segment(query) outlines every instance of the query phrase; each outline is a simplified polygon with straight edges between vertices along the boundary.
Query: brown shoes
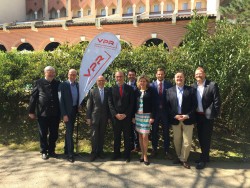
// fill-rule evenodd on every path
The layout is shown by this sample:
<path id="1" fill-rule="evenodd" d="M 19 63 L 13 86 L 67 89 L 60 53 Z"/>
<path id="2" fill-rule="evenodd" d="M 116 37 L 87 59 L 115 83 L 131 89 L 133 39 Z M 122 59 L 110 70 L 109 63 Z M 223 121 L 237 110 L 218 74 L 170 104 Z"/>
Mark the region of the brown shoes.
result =
<path id="1" fill-rule="evenodd" d="M 182 162 L 183 167 L 187 169 L 190 169 L 190 165 L 186 162 Z"/>

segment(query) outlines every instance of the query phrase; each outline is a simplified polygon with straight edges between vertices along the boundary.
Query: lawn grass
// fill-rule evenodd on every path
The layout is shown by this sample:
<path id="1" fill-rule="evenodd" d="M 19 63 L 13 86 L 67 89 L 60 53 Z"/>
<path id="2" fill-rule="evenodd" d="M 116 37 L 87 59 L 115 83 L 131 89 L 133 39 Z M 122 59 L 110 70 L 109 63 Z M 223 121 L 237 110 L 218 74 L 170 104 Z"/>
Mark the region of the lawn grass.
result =
<path id="1" fill-rule="evenodd" d="M 30 120 L 27 115 L 19 117 L 14 120 L 0 120 L 0 147 L 6 147 L 10 149 L 20 149 L 30 151 L 39 151 L 39 140 L 37 122 Z M 212 139 L 211 160 L 234 161 L 248 161 L 250 158 L 250 138 L 246 136 L 241 136 L 237 135 L 227 134 L 221 131 L 219 132 L 215 129 Z M 86 125 L 85 118 L 82 113 L 79 119 L 81 119 L 77 122 L 78 126 L 78 153 L 87 154 L 91 152 L 90 130 L 91 130 L 90 126 Z M 113 138 L 112 125 L 108 124 L 105 136 L 105 140 L 104 151 L 109 155 L 111 155 L 113 148 Z M 59 138 L 57 142 L 56 152 L 60 154 L 64 152 L 64 144 L 65 126 L 61 121 L 59 131 Z M 198 158 L 200 150 L 198 141 L 197 136 L 196 129 L 194 129 L 194 133 L 193 142 L 192 148 L 190 156 L 190 160 Z M 159 152 L 158 159 L 163 158 L 164 155 L 162 146 L 164 142 L 160 138 L 159 145 Z M 171 145 L 170 152 L 174 154 L 174 150 L 172 140 L 172 130 L 171 133 Z M 74 140 L 76 140 L 76 133 L 77 131 L 75 126 Z M 149 152 L 151 148 L 151 143 L 150 141 Z"/>

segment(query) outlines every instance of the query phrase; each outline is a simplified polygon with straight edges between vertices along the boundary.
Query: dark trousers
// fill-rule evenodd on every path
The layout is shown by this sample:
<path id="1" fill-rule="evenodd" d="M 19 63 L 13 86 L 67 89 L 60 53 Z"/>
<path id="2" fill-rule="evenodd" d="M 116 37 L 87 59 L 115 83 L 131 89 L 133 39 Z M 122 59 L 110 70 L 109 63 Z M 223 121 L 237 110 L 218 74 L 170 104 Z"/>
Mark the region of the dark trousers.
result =
<path id="1" fill-rule="evenodd" d="M 38 117 L 38 125 L 39 129 L 40 145 L 41 153 L 48 153 L 50 154 L 55 152 L 56 142 L 58 138 L 58 134 L 59 122 L 60 118 L 58 117 Z"/>
<path id="2" fill-rule="evenodd" d="M 135 124 L 132 123 L 131 125 L 131 129 L 130 142 L 130 148 L 131 150 L 136 148 L 140 148 L 139 141 L 139 137 L 138 133 L 135 129 Z"/>
<path id="3" fill-rule="evenodd" d="M 169 134 L 169 126 L 167 117 L 167 113 L 163 111 L 159 110 L 156 115 L 154 122 L 152 126 L 152 134 L 151 132 L 152 140 L 152 144 L 153 150 L 157 151 L 159 138 L 159 125 L 161 122 L 162 126 L 163 133 L 164 145 L 164 150 L 165 152 L 169 152 L 170 141 Z"/>
<path id="4" fill-rule="evenodd" d="M 72 112 L 68 117 L 69 119 L 69 121 L 65 123 L 66 127 L 65 140 L 64 153 L 70 155 L 68 156 L 72 156 L 74 153 L 74 142 L 73 140 L 74 126 L 76 118 L 77 110 L 77 106 L 75 107 L 73 107 Z"/>
<path id="5" fill-rule="evenodd" d="M 103 153 L 103 149 L 105 133 L 107 124 L 107 118 L 100 118 L 100 121 L 93 124 L 92 123 L 91 135 L 92 151 L 91 153 L 97 155 L 99 155 Z"/>
<path id="6" fill-rule="evenodd" d="M 200 160 L 205 161 L 203 162 L 208 162 L 209 160 L 209 154 L 210 150 L 211 140 L 213 129 L 213 124 L 214 120 L 210 120 L 205 117 L 205 115 L 196 114 L 197 120 L 197 128 L 199 143 L 200 143 L 201 151 Z"/>
<path id="7" fill-rule="evenodd" d="M 113 127 L 114 133 L 114 155 L 116 156 L 120 156 L 121 140 L 121 135 L 123 132 L 124 142 L 124 157 L 126 158 L 130 158 L 130 143 L 131 125 L 131 118 L 126 117 L 124 120 L 120 120 L 114 119 L 114 123 Z"/>

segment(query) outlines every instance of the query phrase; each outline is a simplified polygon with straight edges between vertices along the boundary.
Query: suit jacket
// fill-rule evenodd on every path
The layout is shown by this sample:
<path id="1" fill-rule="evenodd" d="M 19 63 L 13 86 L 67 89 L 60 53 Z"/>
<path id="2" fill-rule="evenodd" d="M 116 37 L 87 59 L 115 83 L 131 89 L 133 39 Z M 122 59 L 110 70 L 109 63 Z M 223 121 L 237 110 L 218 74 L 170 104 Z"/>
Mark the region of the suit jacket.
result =
<path id="1" fill-rule="evenodd" d="M 87 105 L 87 111 L 86 113 L 87 119 L 91 119 L 92 123 L 93 124 L 94 124 L 100 121 L 100 119 L 106 124 L 108 119 L 110 115 L 108 103 L 109 89 L 110 88 L 104 88 L 104 99 L 102 104 L 101 99 L 99 88 L 93 88 L 95 89 L 91 89 L 88 96 Z"/>
<path id="2" fill-rule="evenodd" d="M 73 105 L 73 100 L 70 86 L 70 82 L 67 80 L 59 85 L 58 92 L 59 102 L 60 106 L 61 114 L 62 117 L 66 115 L 70 116 L 69 115 L 71 114 Z M 80 84 L 76 83 L 77 91 L 78 93 L 77 104 L 78 106 L 79 100 L 79 85 Z"/>
<path id="3" fill-rule="evenodd" d="M 29 113 L 30 113 L 34 114 L 36 111 L 37 116 L 40 117 L 60 116 L 59 102 L 58 97 L 58 89 L 60 82 L 54 79 L 50 82 L 45 79 L 46 78 L 42 78 L 36 81 L 31 94 L 29 105 Z"/>
<path id="4" fill-rule="evenodd" d="M 145 92 L 143 98 L 143 113 L 151 113 L 151 118 L 155 119 L 155 110 L 154 99 L 155 101 L 154 93 L 152 89 L 153 88 L 148 88 Z M 138 88 L 135 92 L 135 111 L 133 115 L 134 116 L 135 112 L 136 114 L 139 108 L 140 102 L 141 91 Z"/>
<path id="5" fill-rule="evenodd" d="M 113 86 L 111 89 L 108 102 L 109 104 L 109 106 L 112 117 L 115 117 L 116 114 L 124 114 L 128 117 L 131 118 L 134 111 L 134 91 L 132 87 L 126 84 L 124 84 L 123 87 L 123 96 L 121 97 L 119 92 L 119 88 L 118 85 Z"/>
<path id="6" fill-rule="evenodd" d="M 221 103 L 219 91 L 218 84 L 214 82 L 207 80 L 206 79 L 204 89 L 202 97 L 202 104 L 205 115 L 207 119 L 213 119 L 217 117 L 218 117 L 219 113 L 220 113 L 220 109 Z M 197 83 L 194 83 L 193 87 L 197 89 Z"/>
<path id="7" fill-rule="evenodd" d="M 158 88 L 157 81 L 154 82 L 150 84 L 150 87 L 152 87 L 154 94 L 155 98 L 154 102 L 156 111 L 156 114 L 160 109 L 160 101 L 162 101 L 162 108 L 161 110 L 165 111 L 166 112 L 167 112 L 166 101 L 166 90 L 172 87 L 173 85 L 169 82 L 165 80 L 164 79 L 163 93 L 161 97 L 158 92 Z"/>
<path id="8" fill-rule="evenodd" d="M 184 85 L 183 92 L 181 110 L 181 114 L 184 115 L 189 115 L 189 119 L 184 120 L 183 124 L 184 123 L 186 125 L 190 125 L 195 123 L 195 113 L 197 106 L 197 102 L 195 89 L 189 86 Z M 167 106 L 169 109 L 169 113 L 170 123 L 173 125 L 178 125 L 179 123 L 180 122 L 176 119 L 174 117 L 179 114 L 178 111 L 178 100 L 177 95 L 176 86 L 174 86 L 167 90 L 167 94 L 166 98 L 167 102 Z"/>

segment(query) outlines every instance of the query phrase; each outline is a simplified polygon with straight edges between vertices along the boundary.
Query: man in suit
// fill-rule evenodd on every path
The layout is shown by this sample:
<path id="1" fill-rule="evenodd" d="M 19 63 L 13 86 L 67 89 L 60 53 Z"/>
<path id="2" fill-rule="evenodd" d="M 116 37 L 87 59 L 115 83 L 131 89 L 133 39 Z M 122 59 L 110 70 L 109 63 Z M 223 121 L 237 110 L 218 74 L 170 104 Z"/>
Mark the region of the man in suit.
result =
<path id="1" fill-rule="evenodd" d="M 197 125 L 198 137 L 201 149 L 201 153 L 200 158 L 197 162 L 197 164 L 196 168 L 198 169 L 202 169 L 207 165 L 205 164 L 210 161 L 209 156 L 211 139 L 213 128 L 213 123 L 215 118 L 218 117 L 220 110 L 220 106 L 221 104 L 219 91 L 218 84 L 214 82 L 207 80 L 206 79 L 206 75 L 204 70 L 202 67 L 198 67 L 195 72 L 195 78 L 197 82 L 194 84 L 194 88 L 198 89 L 197 90 L 197 96 L 198 106 L 196 115 L 197 119 Z"/>
<path id="2" fill-rule="evenodd" d="M 97 157 L 104 158 L 103 146 L 104 144 L 104 137 L 106 128 L 108 121 L 109 115 L 108 98 L 109 92 L 108 88 L 104 88 L 106 80 L 103 76 L 98 76 L 96 84 L 97 84 L 97 88 L 91 89 L 89 93 L 89 97 L 87 103 L 87 110 L 86 114 L 87 118 L 87 123 L 92 126 L 91 127 L 91 137 L 92 149 L 90 161 L 94 161 Z"/>
<path id="3" fill-rule="evenodd" d="M 184 85 L 185 81 L 185 77 L 183 72 L 180 71 L 175 74 L 175 81 L 176 85 L 167 90 L 167 106 L 169 109 L 169 115 L 170 123 L 173 129 L 174 143 L 176 153 L 178 158 L 174 161 L 174 165 L 179 163 L 182 164 L 184 168 L 190 169 L 190 166 L 187 161 L 188 159 L 191 147 L 192 141 L 193 130 L 195 121 L 195 111 L 197 107 L 196 95 L 195 94 L 195 89 L 189 86 Z"/>
<path id="4" fill-rule="evenodd" d="M 134 152 L 138 152 L 140 149 L 139 141 L 139 137 L 138 133 L 135 129 L 135 124 L 133 123 L 131 123 L 131 141 L 130 146 L 131 144 L 131 150 Z M 128 80 L 127 84 L 131 86 L 135 92 L 137 88 L 136 77 L 136 71 L 133 69 L 131 69 L 127 71 L 127 76 Z"/>
<path id="5" fill-rule="evenodd" d="M 115 73 L 115 77 L 117 84 L 111 88 L 111 90 L 108 101 L 111 114 L 111 115 L 113 119 L 114 141 L 114 153 L 113 160 L 115 160 L 121 156 L 120 152 L 121 142 L 121 133 L 123 133 L 124 139 L 124 145 L 125 149 L 124 151 L 124 155 L 126 162 L 130 162 L 130 140 L 131 128 L 132 114 L 134 107 L 134 93 L 133 88 L 124 83 L 124 74 L 122 71 L 118 71 Z"/>
<path id="6" fill-rule="evenodd" d="M 42 159 L 46 160 L 50 157 L 57 157 L 55 152 L 56 142 L 58 138 L 58 132 L 60 117 L 60 112 L 58 96 L 58 87 L 60 82 L 54 79 L 55 75 L 55 70 L 52 66 L 47 66 L 44 70 L 45 78 L 42 78 L 36 81 L 31 94 L 29 105 L 29 116 L 32 120 L 37 118 L 38 122 L 40 141 L 40 151 L 42 155 Z"/>
<path id="7" fill-rule="evenodd" d="M 156 157 L 157 153 L 158 144 L 159 136 L 159 124 L 161 123 L 163 131 L 164 147 L 164 151 L 167 159 L 168 159 L 172 160 L 173 158 L 171 154 L 169 152 L 170 141 L 169 134 L 169 125 L 167 115 L 166 115 L 168 110 L 166 104 L 166 90 L 171 87 L 172 87 L 172 84 L 164 79 L 165 75 L 165 70 L 161 68 L 157 68 L 156 76 L 157 80 L 155 82 L 151 83 L 151 86 L 154 92 L 155 98 L 155 105 L 156 113 L 155 120 L 152 126 L 152 145 L 153 149 L 151 155 Z"/>
<path id="8" fill-rule="evenodd" d="M 77 71 L 74 69 L 70 69 L 68 73 L 68 80 L 64 82 L 59 85 L 58 93 L 60 106 L 61 114 L 62 119 L 66 126 L 65 143 L 64 149 L 64 153 L 68 155 L 68 161 L 73 163 L 74 161 L 74 143 L 73 139 L 74 125 L 76 119 L 77 111 L 78 113 L 79 93 L 79 87 L 77 82 L 76 81 L 77 75 Z"/>

